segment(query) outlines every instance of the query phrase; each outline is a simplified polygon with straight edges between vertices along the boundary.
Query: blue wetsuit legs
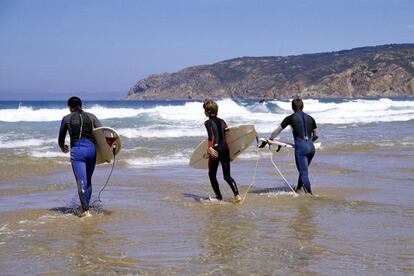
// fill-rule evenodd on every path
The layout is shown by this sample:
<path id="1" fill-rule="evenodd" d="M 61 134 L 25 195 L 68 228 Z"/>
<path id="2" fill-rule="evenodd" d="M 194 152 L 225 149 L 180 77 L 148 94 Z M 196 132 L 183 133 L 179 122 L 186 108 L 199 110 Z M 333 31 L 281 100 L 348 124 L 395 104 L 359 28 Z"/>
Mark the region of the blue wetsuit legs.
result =
<path id="1" fill-rule="evenodd" d="M 308 175 L 308 167 L 311 162 L 313 157 L 315 153 L 315 149 L 312 140 L 295 139 L 295 159 L 297 168 L 299 172 L 299 175 L 297 189 L 298 190 L 304 187 L 305 192 L 312 194 L 310 181 Z"/>
<path id="2" fill-rule="evenodd" d="M 78 193 L 83 211 L 89 210 L 89 205 L 92 193 L 92 185 L 91 181 L 95 166 L 96 160 L 96 148 L 95 144 L 91 141 L 87 139 L 81 139 L 72 147 L 71 156 L 71 161 L 73 170 L 77 183 L 78 189 Z"/>

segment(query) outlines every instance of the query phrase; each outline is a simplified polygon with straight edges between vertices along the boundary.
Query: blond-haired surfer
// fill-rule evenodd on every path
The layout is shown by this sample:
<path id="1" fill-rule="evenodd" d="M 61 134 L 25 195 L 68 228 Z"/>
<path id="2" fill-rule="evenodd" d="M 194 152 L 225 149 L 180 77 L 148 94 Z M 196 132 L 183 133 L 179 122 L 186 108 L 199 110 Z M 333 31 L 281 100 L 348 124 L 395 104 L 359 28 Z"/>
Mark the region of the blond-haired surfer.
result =
<path id="1" fill-rule="evenodd" d="M 223 119 L 217 117 L 218 111 L 218 104 L 210 99 L 205 100 L 203 105 L 205 116 L 209 117 L 205 124 L 208 136 L 208 148 L 209 160 L 208 164 L 209 170 L 209 178 L 217 199 L 222 201 L 222 196 L 219 188 L 219 184 L 216 176 L 219 163 L 221 163 L 222 167 L 224 180 L 228 183 L 233 192 L 235 202 L 240 202 L 241 200 L 235 180 L 231 177 L 230 170 L 230 154 L 228 146 L 225 139 L 227 125 Z"/>

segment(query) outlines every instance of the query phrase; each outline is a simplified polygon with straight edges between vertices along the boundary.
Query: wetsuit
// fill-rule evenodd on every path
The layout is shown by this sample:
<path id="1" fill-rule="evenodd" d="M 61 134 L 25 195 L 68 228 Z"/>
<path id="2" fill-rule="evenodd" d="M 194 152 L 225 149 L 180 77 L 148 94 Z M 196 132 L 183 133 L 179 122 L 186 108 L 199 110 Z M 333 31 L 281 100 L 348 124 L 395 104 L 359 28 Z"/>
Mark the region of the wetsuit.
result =
<path id="1" fill-rule="evenodd" d="M 96 160 L 96 151 L 95 140 L 92 132 L 94 128 L 102 126 L 96 116 L 90 113 L 85 112 L 80 109 L 76 109 L 68 115 L 63 118 L 61 123 L 58 141 L 60 147 L 63 148 L 65 144 L 65 138 L 67 131 L 69 131 L 71 148 L 71 161 L 72 167 L 77 183 L 79 197 L 83 211 L 88 211 L 92 192 L 92 186 L 91 179 L 94 171 Z"/>
<path id="2" fill-rule="evenodd" d="M 287 117 L 282 121 L 281 126 L 284 130 L 289 124 L 292 128 L 295 146 L 295 160 L 297 168 L 299 172 L 298 184 L 296 189 L 299 190 L 304 187 L 305 192 L 312 194 L 311 188 L 311 184 L 309 180 L 308 173 L 308 167 L 311 162 L 313 157 L 315 153 L 315 149 L 313 144 L 312 135 L 312 131 L 317 128 L 315 120 L 310 116 L 302 111 L 298 111 Z"/>
<path id="3" fill-rule="evenodd" d="M 208 148 L 212 147 L 219 153 L 217 158 L 210 156 L 209 159 L 209 178 L 217 199 L 221 200 L 222 196 L 219 188 L 219 184 L 216 177 L 218 166 L 220 161 L 222 167 L 224 180 L 228 183 L 233 192 L 235 196 L 239 194 L 237 186 L 235 180 L 231 177 L 230 170 L 230 155 L 228 146 L 225 140 L 225 130 L 227 127 L 226 123 L 221 119 L 215 116 L 212 116 L 205 122 L 205 126 L 208 134 Z"/>

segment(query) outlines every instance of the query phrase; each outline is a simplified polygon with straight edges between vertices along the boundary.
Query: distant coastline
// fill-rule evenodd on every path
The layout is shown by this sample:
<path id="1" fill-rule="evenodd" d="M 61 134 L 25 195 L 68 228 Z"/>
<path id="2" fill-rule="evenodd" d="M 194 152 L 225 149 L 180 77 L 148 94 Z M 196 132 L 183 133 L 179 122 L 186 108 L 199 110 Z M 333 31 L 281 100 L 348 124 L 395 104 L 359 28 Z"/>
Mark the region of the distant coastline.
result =
<path id="1" fill-rule="evenodd" d="M 286 99 L 297 95 L 306 98 L 364 98 L 387 97 L 414 97 L 414 44 L 390 44 L 378 46 L 365 47 L 326 53 L 306 54 L 294 56 L 278 57 L 245 57 L 222 61 L 214 64 L 189 67 L 175 73 L 167 73 L 150 76 L 137 82 L 129 91 L 124 100 L 201 100 L 208 97 L 219 99 L 225 98 L 238 99 Z"/>

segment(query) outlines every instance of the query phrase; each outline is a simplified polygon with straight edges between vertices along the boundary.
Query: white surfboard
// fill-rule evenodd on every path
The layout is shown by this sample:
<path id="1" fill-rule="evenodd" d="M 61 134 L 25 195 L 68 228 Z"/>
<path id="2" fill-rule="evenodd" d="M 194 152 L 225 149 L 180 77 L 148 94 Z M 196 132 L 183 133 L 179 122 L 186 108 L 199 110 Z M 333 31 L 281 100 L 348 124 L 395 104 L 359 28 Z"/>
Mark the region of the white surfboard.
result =
<path id="1" fill-rule="evenodd" d="M 259 138 L 258 141 L 261 142 L 266 142 L 272 145 L 275 145 L 288 148 L 294 148 L 294 144 L 292 143 L 284 142 L 277 140 L 271 140 L 263 138 Z M 321 147 L 321 143 L 319 142 L 315 143 L 314 144 L 315 149 L 317 149 Z"/>
<path id="2" fill-rule="evenodd" d="M 97 155 L 96 158 L 96 164 L 109 163 L 114 159 L 114 149 L 116 156 L 120 151 L 122 146 L 122 142 L 120 137 L 117 132 L 113 129 L 108 127 L 100 127 L 93 130 L 93 134 L 95 138 Z"/>
<path id="3" fill-rule="evenodd" d="M 268 140 L 263 138 L 259 138 L 259 142 L 261 142 L 265 141 L 272 145 L 276 145 L 278 146 L 290 148 L 294 148 L 294 144 L 285 142 L 282 142 L 278 140 Z"/>
<path id="4" fill-rule="evenodd" d="M 252 142 L 256 139 L 257 133 L 253 125 L 240 125 L 238 126 L 230 127 L 226 132 L 226 141 L 229 147 L 230 155 L 230 159 L 233 160 L 241 153 L 247 148 L 249 147 Z M 208 143 L 207 139 L 198 145 L 194 151 L 192 155 L 189 163 L 191 167 L 198 169 L 208 169 L 208 160 L 209 156 L 207 153 Z"/>

